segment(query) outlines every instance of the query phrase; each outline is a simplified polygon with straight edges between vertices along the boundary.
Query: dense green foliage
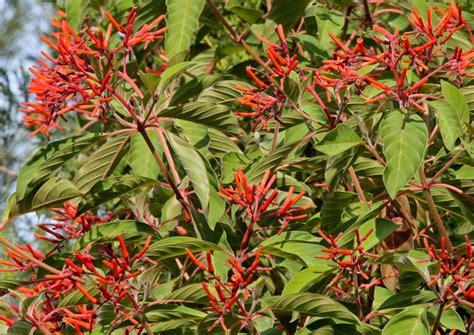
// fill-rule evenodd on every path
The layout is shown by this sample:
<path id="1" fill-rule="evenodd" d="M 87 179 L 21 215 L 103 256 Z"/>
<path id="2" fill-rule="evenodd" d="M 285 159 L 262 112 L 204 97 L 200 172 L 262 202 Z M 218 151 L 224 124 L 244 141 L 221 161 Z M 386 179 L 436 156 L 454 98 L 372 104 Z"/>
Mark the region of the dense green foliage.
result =
<path id="1" fill-rule="evenodd" d="M 470 28 L 474 20 L 469 4 L 429 2 L 269 0 L 156 0 L 103 1 L 67 0 L 53 21 L 53 33 L 42 40 L 49 49 L 33 68 L 29 92 L 35 98 L 20 108 L 26 128 L 49 143 L 37 151 L 20 169 L 14 193 L 8 199 L 0 230 L 15 224 L 20 216 L 33 212 L 47 214 L 35 229 L 36 245 L 17 245 L 0 235 L 6 258 L 1 262 L 0 332 L 10 334 L 383 334 L 468 334 L 474 330 L 474 251 L 470 245 L 474 234 L 474 148 L 472 140 L 472 111 L 474 107 L 474 37 Z"/>

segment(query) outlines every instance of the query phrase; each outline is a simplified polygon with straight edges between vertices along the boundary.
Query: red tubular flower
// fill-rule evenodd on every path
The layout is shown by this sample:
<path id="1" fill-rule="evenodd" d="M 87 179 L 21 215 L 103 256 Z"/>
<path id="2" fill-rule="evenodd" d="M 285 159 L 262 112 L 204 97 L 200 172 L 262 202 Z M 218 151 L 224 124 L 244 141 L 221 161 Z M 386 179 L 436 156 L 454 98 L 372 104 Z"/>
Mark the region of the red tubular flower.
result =
<path id="1" fill-rule="evenodd" d="M 338 265 L 339 269 L 337 274 L 327 286 L 327 288 L 333 291 L 340 297 L 347 297 L 347 292 L 350 288 L 354 289 L 353 285 L 346 285 L 353 282 L 353 274 L 358 274 L 361 278 L 357 281 L 358 285 L 357 289 L 367 289 L 381 282 L 376 278 L 372 280 L 368 274 L 370 265 L 367 259 L 379 257 L 378 255 L 367 252 L 364 247 L 363 244 L 372 233 L 374 229 L 371 229 L 362 237 L 357 227 L 354 232 L 355 234 L 355 245 L 353 250 L 341 248 L 338 240 L 344 235 L 341 233 L 335 238 L 331 235 L 328 236 L 320 230 L 319 235 L 333 248 L 324 248 L 320 251 L 328 255 L 319 255 L 314 257 L 327 260 L 332 260 Z"/>
<path id="2" fill-rule="evenodd" d="M 451 303 L 451 300 L 458 301 L 464 299 L 468 299 L 468 295 L 469 291 L 467 286 L 473 277 L 471 273 L 473 258 L 471 244 L 467 236 L 465 236 L 466 244 L 466 251 L 464 256 L 462 253 L 454 254 L 448 253 L 444 236 L 440 242 L 440 253 L 438 253 L 434 244 L 430 244 L 426 238 L 423 239 L 423 243 L 431 261 L 439 265 L 439 271 L 432 275 L 428 284 L 431 288 L 439 290 L 439 294 L 443 302 L 447 304 Z"/>
<path id="3" fill-rule="evenodd" d="M 232 314 L 238 317 L 244 315 L 248 315 L 251 313 L 246 308 L 245 302 L 249 297 L 249 290 L 248 286 L 252 284 L 255 280 L 255 276 L 262 271 L 271 271 L 271 268 L 262 268 L 257 266 L 261 264 L 262 248 L 258 247 L 256 251 L 244 254 L 240 257 L 232 257 L 227 260 L 232 267 L 231 270 L 233 273 L 225 283 L 219 276 L 215 276 L 212 272 L 198 266 L 206 275 L 206 280 L 201 282 L 204 291 L 209 299 L 209 305 L 220 317 L 209 329 L 211 330 L 220 325 L 225 329 L 227 329 L 223 321 L 226 314 Z M 206 254 L 208 265 L 211 264 L 212 254 L 209 250 Z M 195 258 L 190 251 L 185 251 L 191 259 Z M 233 309 L 238 309 L 238 312 L 234 314 Z M 210 287 L 214 288 L 215 292 L 211 291 Z M 249 261 L 253 258 L 252 262 Z"/>
<path id="4" fill-rule="evenodd" d="M 42 60 L 29 69 L 34 76 L 30 83 L 29 92 L 35 95 L 36 102 L 25 102 L 20 110 L 26 114 L 23 118 L 24 126 L 34 128 L 32 135 L 42 132 L 47 136 L 52 129 L 62 129 L 58 122 L 58 118 L 69 112 L 77 112 L 94 122 L 105 112 L 112 96 L 117 97 L 117 92 L 110 88 L 111 77 L 117 74 L 110 71 L 103 73 L 96 73 L 96 68 L 93 64 L 97 58 L 107 60 L 108 64 L 104 64 L 103 68 L 110 68 L 110 64 L 120 63 L 134 47 L 142 43 L 145 48 L 152 42 L 161 39 L 166 28 L 155 30 L 165 16 L 159 17 L 149 25 L 145 24 L 134 33 L 133 25 L 137 15 L 134 7 L 130 13 L 125 26 L 120 25 L 108 12 L 104 15 L 112 22 L 108 25 L 105 37 L 100 29 L 96 35 L 89 29 L 85 29 L 83 33 L 76 33 L 60 14 L 60 19 L 53 20 L 52 25 L 58 30 L 50 34 L 50 39 L 43 37 L 42 41 L 55 51 L 58 55 L 54 57 L 45 52 L 41 52 L 50 64 Z M 112 26 L 125 35 L 122 43 L 115 47 L 111 47 L 109 42 L 112 32 Z M 121 78 L 118 74 L 113 82 Z"/>
<path id="5" fill-rule="evenodd" d="M 266 170 L 260 183 L 249 185 L 245 175 L 239 167 L 238 172 L 234 174 L 235 188 L 232 185 L 226 188 L 220 187 L 220 195 L 232 204 L 239 205 L 252 220 L 245 235 L 243 240 L 242 245 L 246 245 L 253 229 L 253 225 L 263 219 L 274 218 L 279 218 L 281 225 L 280 233 L 288 224 L 288 222 L 307 218 L 307 214 L 294 215 L 313 207 L 309 205 L 294 208 L 304 195 L 304 192 L 299 193 L 296 197 L 292 198 L 294 187 L 291 186 L 285 200 L 277 210 L 273 207 L 279 203 L 275 201 L 279 193 L 279 190 L 271 188 L 276 180 L 276 175 L 271 175 L 270 170 Z"/>
<path id="6" fill-rule="evenodd" d="M 236 88 L 242 91 L 242 97 L 238 99 L 241 104 L 252 109 L 252 112 L 244 111 L 240 111 L 234 114 L 244 117 L 252 117 L 255 121 L 251 129 L 269 129 L 267 124 L 272 118 L 281 123 L 280 119 L 281 113 L 284 106 L 291 106 L 284 92 L 285 82 L 292 72 L 299 73 L 297 55 L 290 55 L 284 34 L 282 26 L 280 25 L 275 28 L 280 41 L 279 45 L 270 42 L 262 36 L 256 34 L 256 37 L 262 41 L 267 47 L 267 54 L 269 58 L 269 66 L 265 67 L 272 73 L 266 73 L 258 70 L 252 67 L 247 67 L 246 71 L 248 75 L 258 87 L 254 89 L 246 87 L 238 86 Z M 261 78 L 257 77 L 257 72 Z"/>
<path id="7" fill-rule="evenodd" d="M 188 256 L 195 265 L 199 268 L 204 271 L 206 270 L 206 268 L 194 255 L 188 248 L 185 248 L 185 251 Z"/>

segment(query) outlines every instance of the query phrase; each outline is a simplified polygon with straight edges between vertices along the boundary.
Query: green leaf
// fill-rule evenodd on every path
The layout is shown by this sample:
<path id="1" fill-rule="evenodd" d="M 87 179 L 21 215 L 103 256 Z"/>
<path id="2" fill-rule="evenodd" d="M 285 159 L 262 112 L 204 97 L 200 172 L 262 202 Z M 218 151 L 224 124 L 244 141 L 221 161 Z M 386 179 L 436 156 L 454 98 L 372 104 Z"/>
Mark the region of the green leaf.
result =
<path id="1" fill-rule="evenodd" d="M 344 177 L 348 168 L 351 164 L 356 159 L 354 150 L 346 150 L 348 151 L 332 156 L 327 156 L 326 162 L 326 166 L 324 171 L 324 175 L 325 179 L 330 191 L 334 191 L 339 184 L 340 180 Z"/>
<path id="2" fill-rule="evenodd" d="M 199 18 L 204 8 L 205 0 L 166 0 L 167 12 L 166 20 L 168 29 L 166 34 L 165 43 L 165 50 L 169 59 L 182 52 L 188 50 L 191 45 L 194 33 L 199 26 Z"/>
<path id="3" fill-rule="evenodd" d="M 200 283 L 195 283 L 179 288 L 175 290 L 169 295 L 164 299 L 173 301 L 181 302 L 187 302 L 195 304 L 208 304 L 209 298 Z"/>
<path id="4" fill-rule="evenodd" d="M 80 205 L 78 209 L 78 214 L 83 213 L 100 205 L 108 201 L 145 187 L 151 186 L 158 183 L 153 179 L 137 176 L 113 176 L 97 183 L 88 193 L 85 197 L 85 199 Z"/>
<path id="5" fill-rule="evenodd" d="M 226 325 L 232 325 L 233 327 L 229 326 L 227 332 L 219 325 L 210 332 L 208 330 L 220 319 L 222 315 L 212 312 L 205 318 L 199 323 L 196 334 L 206 334 L 206 333 L 214 335 L 229 335 L 252 334 L 259 334 L 261 333 L 245 332 L 247 328 L 240 325 L 241 320 L 238 315 L 235 315 L 235 313 L 226 313 L 223 317 L 223 323 Z M 261 318 L 257 319 L 261 321 Z M 255 326 L 255 320 L 254 323 Z"/>
<path id="6" fill-rule="evenodd" d="M 166 109 L 159 113 L 159 117 L 169 117 L 193 122 L 218 129 L 229 134 L 235 135 L 239 133 L 237 119 L 229 108 L 224 105 L 205 102 L 192 102 L 182 106 L 172 107 Z"/>
<path id="7" fill-rule="evenodd" d="M 271 11 L 269 16 L 270 20 L 274 21 L 275 23 L 283 25 L 285 32 L 288 32 L 294 26 L 296 22 L 300 20 L 309 1 L 307 0 L 273 0 Z"/>
<path id="8" fill-rule="evenodd" d="M 161 78 L 158 85 L 158 91 L 161 92 L 170 85 L 173 81 L 178 80 L 187 69 L 188 69 L 195 64 L 192 62 L 180 62 L 169 67 L 161 74 L 160 78 Z"/>
<path id="9" fill-rule="evenodd" d="M 145 238 L 146 236 L 155 234 L 154 229 L 146 223 L 132 220 L 119 220 L 95 225 L 92 229 L 79 238 L 74 245 L 74 250 L 78 250 L 89 244 L 116 240 L 117 235 L 122 235 L 125 240 L 130 239 L 136 239 Z"/>
<path id="10" fill-rule="evenodd" d="M 175 120 L 175 125 L 184 131 L 181 134 L 181 136 L 185 137 L 188 142 L 193 146 L 204 156 L 206 156 L 208 152 L 208 147 L 210 140 L 208 133 L 208 127 L 201 124 L 191 122 L 182 120 Z"/>
<path id="11" fill-rule="evenodd" d="M 413 291 L 408 291 L 400 292 L 390 297 L 385 301 L 381 305 L 378 310 L 393 309 L 402 309 L 408 307 L 406 306 L 423 305 L 435 301 L 437 298 L 433 292 L 424 290 L 417 290 Z"/>
<path id="12" fill-rule="evenodd" d="M 405 306 L 406 309 L 400 313 L 394 316 L 385 326 L 382 332 L 382 335 L 430 335 L 430 330 L 426 314 L 426 310 L 423 308 L 407 308 L 408 305 Z"/>
<path id="13" fill-rule="evenodd" d="M 444 327 L 450 329 L 456 329 L 461 332 L 466 332 L 466 328 L 462 318 L 456 311 L 456 310 L 452 308 L 447 309 L 443 310 L 440 320 L 440 324 Z M 432 307 L 427 310 L 427 316 L 430 321 L 434 320 L 439 310 L 440 306 L 439 304 Z"/>
<path id="14" fill-rule="evenodd" d="M 208 130 L 209 139 L 210 137 L 209 150 L 210 152 L 217 157 L 220 157 L 230 152 L 242 152 L 238 145 L 234 142 L 226 135 L 222 132 L 216 129 L 210 128 Z"/>
<path id="15" fill-rule="evenodd" d="M 340 238 L 339 243 L 342 245 L 347 242 L 351 242 L 354 241 L 355 234 L 354 232 L 356 227 L 358 228 L 361 236 L 366 235 L 371 228 L 373 231 L 363 243 L 362 241 L 362 245 L 367 251 L 378 245 L 380 243 L 386 238 L 399 228 L 399 225 L 390 220 L 382 218 L 375 218 L 368 221 L 362 224 L 358 224 L 354 225 L 354 229 L 348 231 Z"/>
<path id="16" fill-rule="evenodd" d="M 23 320 L 17 320 L 13 325 L 8 328 L 7 335 L 30 335 L 33 327 L 33 324 Z M 36 330 L 33 334 L 37 334 Z"/>
<path id="17" fill-rule="evenodd" d="M 58 308 L 62 308 L 70 306 L 75 306 L 81 304 L 86 304 L 90 302 L 90 300 L 86 297 L 84 295 L 81 291 L 77 290 L 74 291 L 62 297 L 62 299 L 59 304 Z M 92 296 L 98 296 L 100 293 L 96 286 L 98 285 L 94 283 L 91 283 L 86 285 L 83 284 L 83 288 Z"/>
<path id="18" fill-rule="evenodd" d="M 171 320 L 184 319 L 188 320 L 190 319 L 195 320 L 199 320 L 205 317 L 207 314 L 201 311 L 184 306 L 175 306 L 167 304 L 163 304 L 161 305 L 155 305 L 150 309 L 148 310 L 146 314 L 148 321 L 155 322 L 162 322 L 166 320 Z"/>
<path id="19" fill-rule="evenodd" d="M 247 8 L 240 6 L 233 6 L 227 9 L 252 25 L 254 23 L 263 15 L 260 11 L 255 9 Z"/>
<path id="20" fill-rule="evenodd" d="M 320 142 L 315 145 L 316 149 L 330 156 L 337 155 L 355 146 L 362 144 L 363 142 L 362 140 L 353 129 L 348 126 L 344 124 L 339 124 L 337 127 L 328 133 L 326 135 Z"/>
<path id="21" fill-rule="evenodd" d="M 12 195 L 9 201 L 10 206 L 7 210 L 8 214 L 4 215 L 4 219 L 9 219 L 18 215 L 36 211 L 46 208 L 53 208 L 57 206 L 62 206 L 65 201 L 81 196 L 79 191 L 74 184 L 67 180 L 56 177 L 52 177 L 35 192 L 17 203 L 15 194 Z"/>
<path id="22" fill-rule="evenodd" d="M 236 88 L 237 86 L 252 87 L 247 83 L 242 81 L 230 80 L 222 80 L 224 81 L 219 81 L 208 87 L 201 92 L 197 100 L 201 102 L 220 103 L 228 103 L 233 102 L 242 95 L 242 91 Z"/>
<path id="23" fill-rule="evenodd" d="M 454 149 L 456 140 L 462 135 L 463 131 L 463 127 L 461 123 L 455 110 L 453 110 L 450 104 L 446 102 L 442 101 L 433 101 L 429 103 L 434 109 L 437 117 L 437 121 L 441 134 L 443 142 L 445 146 L 449 151 Z"/>
<path id="24" fill-rule="evenodd" d="M 13 279 L 4 278 L 6 279 L 0 279 L 0 295 L 6 294 L 5 293 L 6 290 L 15 289 L 29 282 L 30 281 L 25 280 Z"/>
<path id="25" fill-rule="evenodd" d="M 440 100 L 431 102 L 431 105 L 435 108 L 439 126 L 443 140 L 443 142 L 448 150 L 453 150 L 456 140 L 461 137 L 461 138 L 465 137 L 468 133 L 469 115 L 467 102 L 465 96 L 453 85 L 445 81 L 441 81 L 441 84 L 443 96 L 446 101 L 440 101 Z"/>
<path id="26" fill-rule="evenodd" d="M 320 249 L 324 248 L 320 245 L 320 238 L 313 236 L 309 232 L 299 231 L 289 231 L 269 238 L 261 243 L 263 253 L 264 252 L 276 256 L 296 261 L 307 266 L 315 264 L 318 260 L 314 256 L 322 253 Z"/>
<path id="27" fill-rule="evenodd" d="M 327 317 L 349 321 L 354 323 L 358 323 L 358 318 L 343 305 L 326 296 L 312 293 L 298 293 L 289 295 L 271 297 L 266 300 L 273 313 L 277 314 L 290 314 L 294 312 L 298 312 L 307 315 L 319 317 Z"/>
<path id="28" fill-rule="evenodd" d="M 341 216 L 345 207 L 352 203 L 357 197 L 357 194 L 348 192 L 333 192 L 325 195 L 323 199 L 323 203 L 321 211 L 321 229 L 325 231 L 329 231 L 335 228 L 339 224 L 341 220 Z"/>
<path id="29" fill-rule="evenodd" d="M 125 152 L 124 149 L 130 138 L 130 134 L 122 134 L 115 137 L 101 146 L 93 153 L 90 156 L 78 171 L 73 181 L 82 193 L 86 193 L 98 182 L 109 176 L 122 157 Z"/>
<path id="30" fill-rule="evenodd" d="M 231 183 L 234 179 L 234 174 L 238 171 L 238 167 L 245 169 L 253 161 L 242 153 L 235 152 L 231 152 L 226 154 L 222 158 L 222 172 L 221 183 L 226 184 Z"/>
<path id="31" fill-rule="evenodd" d="M 189 329 L 194 327 L 198 324 L 196 318 L 190 317 L 187 318 L 185 317 L 181 318 L 175 319 L 174 320 L 162 321 L 150 327 L 154 333 L 158 334 L 168 332 L 172 330 L 183 329 Z"/>
<path id="32" fill-rule="evenodd" d="M 383 149 L 387 162 L 384 172 L 383 180 L 390 197 L 394 198 L 400 189 L 405 186 L 408 182 L 416 173 L 423 159 L 428 137 L 428 132 L 425 124 L 422 118 L 417 115 L 407 115 L 402 113 L 398 110 L 394 110 L 385 117 L 381 124 L 380 133 L 383 143 Z"/>
<path id="33" fill-rule="evenodd" d="M 76 31 L 76 32 L 80 30 L 80 27 L 82 23 L 83 19 L 85 15 L 82 10 L 82 0 L 67 0 L 66 3 L 66 8 L 67 20 L 72 29 Z"/>
<path id="34" fill-rule="evenodd" d="M 252 165 L 252 166 L 246 174 L 247 180 L 248 178 L 249 183 L 254 183 L 260 181 L 262 176 L 264 175 L 266 169 L 274 170 L 284 159 L 288 158 L 289 153 L 294 149 L 294 145 L 289 145 L 291 146 L 286 146 L 278 148 L 270 154 L 265 156 Z"/>
<path id="35" fill-rule="evenodd" d="M 304 34 L 299 34 L 295 35 L 291 35 L 290 38 L 298 41 L 302 43 L 304 49 L 309 55 L 309 56 L 313 62 L 320 62 L 328 57 L 328 55 L 322 44 L 314 37 L 310 35 Z"/>
<path id="36" fill-rule="evenodd" d="M 209 250 L 223 250 L 222 248 L 215 244 L 211 242 L 201 240 L 196 238 L 190 237 L 180 237 L 177 236 L 165 238 L 154 243 L 150 247 L 147 254 L 155 260 L 164 260 L 170 258 L 181 256 L 186 254 L 185 248 L 188 248 L 191 252 L 196 253 Z"/>
<path id="37" fill-rule="evenodd" d="M 210 184 L 205 164 L 196 149 L 179 137 L 169 132 L 168 131 L 167 135 L 171 145 L 179 160 L 187 174 L 200 201 L 203 211 L 207 212 L 210 194 Z"/>
<path id="38" fill-rule="evenodd" d="M 303 292 L 305 289 L 321 280 L 329 272 L 334 268 L 324 263 L 319 263 L 321 264 L 316 264 L 309 267 L 292 275 L 290 279 L 283 288 L 282 296 Z"/>
<path id="39" fill-rule="evenodd" d="M 325 6 L 316 6 L 312 8 L 315 15 L 318 27 L 318 35 L 319 41 L 321 45 L 326 46 L 331 45 L 333 42 L 329 35 L 331 33 L 338 36 L 341 31 L 344 24 L 344 14 L 334 9 L 330 9 Z"/>
<path id="40" fill-rule="evenodd" d="M 156 179 L 160 171 L 159 166 L 143 137 L 140 133 L 137 133 L 132 136 L 130 144 L 130 153 L 128 159 L 128 163 L 132 169 L 133 174 L 137 176 L 141 176 Z M 162 147 L 158 138 L 158 135 L 156 131 L 147 131 L 147 134 L 161 158 L 162 155 Z"/>
<path id="41" fill-rule="evenodd" d="M 52 142 L 43 148 L 37 151 L 25 164 L 20 171 L 17 181 L 16 192 L 18 200 L 22 200 L 28 192 L 40 184 L 46 181 L 47 177 L 51 176 L 65 163 L 77 155 L 91 145 L 105 138 L 106 136 L 86 134 L 88 135 L 72 137 Z"/>

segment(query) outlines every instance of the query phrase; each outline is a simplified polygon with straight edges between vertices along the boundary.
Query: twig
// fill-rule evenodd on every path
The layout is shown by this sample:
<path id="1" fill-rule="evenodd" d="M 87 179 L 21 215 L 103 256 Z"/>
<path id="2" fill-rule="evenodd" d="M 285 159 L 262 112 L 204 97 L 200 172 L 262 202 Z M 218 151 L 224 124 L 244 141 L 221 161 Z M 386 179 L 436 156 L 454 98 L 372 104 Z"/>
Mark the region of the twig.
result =
<path id="1" fill-rule="evenodd" d="M 170 186 L 175 194 L 177 199 L 182 205 L 187 215 L 187 218 L 192 219 L 192 214 L 188 203 L 179 190 L 176 185 L 175 182 L 168 172 L 164 163 L 153 144 L 147 133 L 145 129 L 140 129 L 139 131 L 142 136 L 159 166 L 163 175 L 168 182 Z"/>
<path id="2" fill-rule="evenodd" d="M 450 159 L 431 179 L 430 177 L 430 182 L 434 181 L 446 171 L 460 156 L 465 150 L 465 148 L 462 148 L 459 152 Z"/>
<path id="3" fill-rule="evenodd" d="M 439 214 L 436 208 L 436 205 L 429 189 L 425 188 L 423 192 L 428 205 L 430 211 L 435 221 L 437 227 L 440 233 L 445 239 L 447 248 L 449 253 L 452 254 L 454 250 L 448 234 L 444 226 L 442 219 Z M 423 167 L 419 167 L 419 172 L 423 186 L 425 187 L 428 186 L 426 177 L 424 172 Z"/>
<path id="4" fill-rule="evenodd" d="M 372 28 L 373 24 L 372 19 L 368 2 L 368 0 L 363 0 L 364 9 L 367 22 L 370 28 Z"/>
<path id="5" fill-rule="evenodd" d="M 273 74 L 274 72 L 258 55 L 237 33 L 215 5 L 212 0 L 205 0 L 212 11 L 225 27 L 231 36 L 234 42 L 240 44 L 254 60 L 258 63 L 268 71 Z"/>
<path id="6" fill-rule="evenodd" d="M 8 168 L 4 166 L 0 166 L 0 172 L 2 172 L 9 175 L 14 176 L 18 176 L 18 172 Z"/>
<path id="7" fill-rule="evenodd" d="M 436 335 L 438 332 L 438 330 L 440 323 L 441 318 L 445 304 L 445 302 L 443 302 L 439 307 L 439 309 L 436 316 L 435 320 L 433 324 L 432 335 Z"/>
<path id="8" fill-rule="evenodd" d="M 367 203 L 364 193 L 360 185 L 358 178 L 352 165 L 348 167 L 348 170 L 355 188 L 358 195 L 360 201 L 364 203 Z"/>

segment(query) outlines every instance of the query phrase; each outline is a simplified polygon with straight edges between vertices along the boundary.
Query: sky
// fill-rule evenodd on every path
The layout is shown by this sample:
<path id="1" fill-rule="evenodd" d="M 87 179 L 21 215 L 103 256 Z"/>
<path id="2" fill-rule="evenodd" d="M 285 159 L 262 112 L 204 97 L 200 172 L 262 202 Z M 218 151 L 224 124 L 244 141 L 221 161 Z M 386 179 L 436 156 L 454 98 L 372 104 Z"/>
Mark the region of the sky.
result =
<path id="1" fill-rule="evenodd" d="M 40 36 L 47 33 L 50 27 L 49 23 L 54 13 L 50 2 L 39 0 L 0 0 L 0 70 L 5 71 L 8 81 L 8 85 L 18 101 L 23 101 L 22 86 L 21 73 L 28 72 L 28 67 L 32 66 L 41 55 L 40 53 L 44 46 L 40 40 Z M 20 120 L 22 116 L 20 112 L 12 110 L 12 122 L 4 124 L 0 130 L 0 135 L 11 139 L 0 142 L 0 154 L 8 159 L 2 161 L 1 165 L 6 167 L 11 171 L 17 173 L 21 166 L 38 146 L 37 140 L 29 138 L 28 132 L 22 127 Z M 37 215 L 33 214 L 15 221 L 15 231 L 23 238 L 30 241 L 33 237 L 30 224 L 38 221 Z M 6 196 L 14 191 L 15 184 L 10 182 L 13 176 L 0 175 L 0 184 L 9 186 L 0 188 L 1 195 L 0 200 L 0 215 L 5 204 Z M 0 93 L 0 107 L 4 107 L 9 105 L 5 95 Z M 5 113 L 2 108 L 0 113 Z M 12 164 L 7 165 L 5 161 Z"/>

